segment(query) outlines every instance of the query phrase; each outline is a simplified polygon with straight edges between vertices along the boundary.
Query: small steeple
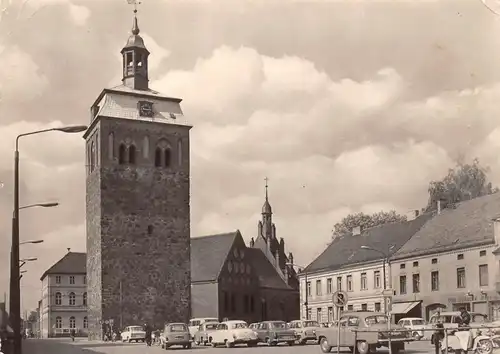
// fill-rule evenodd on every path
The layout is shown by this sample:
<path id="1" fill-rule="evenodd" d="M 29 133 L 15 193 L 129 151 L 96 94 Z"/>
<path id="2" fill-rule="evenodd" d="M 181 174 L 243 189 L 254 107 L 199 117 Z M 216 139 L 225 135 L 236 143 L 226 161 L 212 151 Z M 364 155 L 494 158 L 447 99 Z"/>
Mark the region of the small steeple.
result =
<path id="1" fill-rule="evenodd" d="M 140 31 L 138 24 L 137 13 L 137 6 L 138 2 L 135 0 L 129 0 L 129 4 L 134 4 L 134 13 L 133 24 L 130 37 L 129 37 L 125 46 L 121 51 L 123 58 L 123 76 L 122 81 L 124 85 L 132 89 L 139 90 L 148 90 L 148 57 L 150 53 L 145 46 L 143 38 L 139 35 Z"/>
<path id="2" fill-rule="evenodd" d="M 263 180 L 265 180 L 265 200 L 264 204 L 262 208 L 262 214 L 265 215 L 271 215 L 272 213 L 272 209 L 268 199 L 268 179 L 267 177 Z"/>

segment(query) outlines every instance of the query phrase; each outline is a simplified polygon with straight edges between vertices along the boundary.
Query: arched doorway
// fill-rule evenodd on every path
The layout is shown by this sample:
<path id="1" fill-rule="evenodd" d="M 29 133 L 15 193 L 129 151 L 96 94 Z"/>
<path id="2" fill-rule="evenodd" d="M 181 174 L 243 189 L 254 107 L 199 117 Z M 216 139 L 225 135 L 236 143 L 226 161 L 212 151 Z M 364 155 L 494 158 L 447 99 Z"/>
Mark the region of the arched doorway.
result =
<path id="1" fill-rule="evenodd" d="M 440 311 L 444 310 L 447 306 L 441 303 L 434 303 L 430 304 L 425 307 L 426 319 L 427 320 L 429 320 L 432 315 L 439 310 Z"/>

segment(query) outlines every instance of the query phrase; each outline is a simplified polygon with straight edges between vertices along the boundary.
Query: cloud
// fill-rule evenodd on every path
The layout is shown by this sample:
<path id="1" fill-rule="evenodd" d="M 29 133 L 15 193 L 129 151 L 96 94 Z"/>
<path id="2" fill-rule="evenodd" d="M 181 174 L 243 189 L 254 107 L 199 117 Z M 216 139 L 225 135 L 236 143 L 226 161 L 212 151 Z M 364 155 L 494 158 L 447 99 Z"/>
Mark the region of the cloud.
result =
<path id="1" fill-rule="evenodd" d="M 76 5 L 69 3 L 69 11 L 72 18 L 75 24 L 79 26 L 84 26 L 87 22 L 87 21 L 91 14 L 90 10 L 86 7 L 80 5 Z"/>

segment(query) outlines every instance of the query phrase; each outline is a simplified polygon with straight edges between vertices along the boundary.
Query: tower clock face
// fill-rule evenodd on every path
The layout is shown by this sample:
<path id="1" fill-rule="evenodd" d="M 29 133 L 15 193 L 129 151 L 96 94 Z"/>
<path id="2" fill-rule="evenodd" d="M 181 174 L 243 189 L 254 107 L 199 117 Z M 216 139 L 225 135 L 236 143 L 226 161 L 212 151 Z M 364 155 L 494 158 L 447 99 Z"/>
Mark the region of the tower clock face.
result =
<path id="1" fill-rule="evenodd" d="M 152 102 L 144 101 L 139 101 L 138 103 L 139 115 L 142 117 L 154 117 L 153 104 Z"/>

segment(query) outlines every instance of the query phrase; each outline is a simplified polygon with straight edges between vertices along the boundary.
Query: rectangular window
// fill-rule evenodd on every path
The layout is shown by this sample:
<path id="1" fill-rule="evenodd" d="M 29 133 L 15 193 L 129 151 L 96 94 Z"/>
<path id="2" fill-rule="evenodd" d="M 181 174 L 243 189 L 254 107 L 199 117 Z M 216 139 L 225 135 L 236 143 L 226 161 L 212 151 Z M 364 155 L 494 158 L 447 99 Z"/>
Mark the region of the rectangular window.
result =
<path id="1" fill-rule="evenodd" d="M 431 264 L 437 264 L 438 262 L 437 258 L 433 258 L 431 261 Z"/>
<path id="2" fill-rule="evenodd" d="M 482 257 L 486 256 L 486 250 L 481 250 L 480 253 L 480 257 Z"/>
<path id="3" fill-rule="evenodd" d="M 329 323 L 333 322 L 334 318 L 333 317 L 333 307 L 328 307 L 328 321 Z"/>
<path id="4" fill-rule="evenodd" d="M 432 271 L 431 274 L 431 291 L 438 291 L 439 289 L 439 272 L 437 271 Z"/>
<path id="5" fill-rule="evenodd" d="M 418 261 L 414 261 L 413 263 L 413 267 L 418 267 L 419 266 L 419 262 Z"/>
<path id="6" fill-rule="evenodd" d="M 381 272 L 379 271 L 374 271 L 374 287 L 377 289 L 381 288 Z"/>
<path id="7" fill-rule="evenodd" d="M 347 291 L 353 291 L 353 288 L 352 275 L 348 275 L 347 278 Z"/>
<path id="8" fill-rule="evenodd" d="M 465 288 L 466 286 L 466 279 L 465 268 L 463 267 L 459 267 L 461 268 L 457 268 L 457 288 Z"/>
<path id="9" fill-rule="evenodd" d="M 328 278 L 327 281 L 327 294 L 332 294 L 333 292 L 333 283 L 332 278 Z"/>
<path id="10" fill-rule="evenodd" d="M 308 281 L 306 287 L 306 293 L 307 297 L 310 297 L 311 295 L 311 283 L 312 282 Z"/>
<path id="11" fill-rule="evenodd" d="M 367 311 L 367 304 L 362 304 L 361 307 L 362 312 L 363 311 Z"/>
<path id="12" fill-rule="evenodd" d="M 337 277 L 337 290 L 341 291 L 342 289 L 342 277 Z"/>
<path id="13" fill-rule="evenodd" d="M 69 279 L 70 284 L 73 285 L 75 284 L 75 277 L 74 276 L 70 276 Z"/>
<path id="14" fill-rule="evenodd" d="M 347 308 L 348 311 L 353 311 L 353 305 L 348 305 Z"/>
<path id="15" fill-rule="evenodd" d="M 419 293 L 420 291 L 420 275 L 418 274 L 413 274 L 412 277 L 413 293 Z"/>
<path id="16" fill-rule="evenodd" d="M 405 264 L 403 263 L 401 264 L 400 265 L 400 269 L 405 269 Z"/>
<path id="17" fill-rule="evenodd" d="M 486 264 L 482 265 L 479 265 L 479 285 L 482 286 L 488 286 L 489 284 L 489 282 L 488 265 Z"/>
<path id="18" fill-rule="evenodd" d="M 87 280 L 86 276 L 83 276 L 83 284 L 87 284 Z"/>
<path id="19" fill-rule="evenodd" d="M 317 280 L 316 283 L 316 296 L 320 296 L 322 295 L 321 280 Z"/>
<path id="20" fill-rule="evenodd" d="M 56 284 L 61 284 L 61 276 L 56 276 L 55 278 Z"/>
<path id="21" fill-rule="evenodd" d="M 321 308 L 317 308 L 317 321 L 321 323 L 322 321 L 322 310 Z"/>
<path id="22" fill-rule="evenodd" d="M 367 277 L 366 273 L 361 273 L 361 290 L 367 290 Z"/>
<path id="23" fill-rule="evenodd" d="M 464 255 L 462 254 L 458 254 L 457 256 L 457 260 L 463 260 L 464 259 Z"/>
<path id="24" fill-rule="evenodd" d="M 406 277 L 405 275 L 401 275 L 400 278 L 400 294 L 405 294 L 407 293 L 406 284 L 407 282 Z"/>
<path id="25" fill-rule="evenodd" d="M 375 306 L 375 312 L 380 312 L 381 310 L 381 304 L 380 302 L 376 302 L 374 308 Z"/>
<path id="26" fill-rule="evenodd" d="M 308 320 L 311 319 L 312 315 L 312 310 L 310 307 L 307 311 L 306 315 L 306 319 Z"/>

